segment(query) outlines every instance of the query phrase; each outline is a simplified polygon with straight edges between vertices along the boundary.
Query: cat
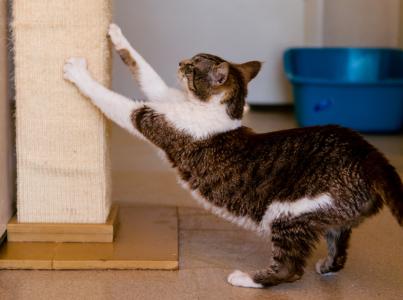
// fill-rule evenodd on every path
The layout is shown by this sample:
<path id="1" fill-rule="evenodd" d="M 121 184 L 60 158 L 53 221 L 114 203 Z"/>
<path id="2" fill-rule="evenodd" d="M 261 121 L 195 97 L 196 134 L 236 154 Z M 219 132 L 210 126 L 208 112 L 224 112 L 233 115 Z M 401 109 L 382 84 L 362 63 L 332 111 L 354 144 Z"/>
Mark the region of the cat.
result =
<path id="1" fill-rule="evenodd" d="M 86 96 L 110 119 L 131 133 L 150 142 L 162 150 L 178 173 L 180 182 L 202 206 L 223 218 L 256 232 L 271 243 L 272 255 L 269 267 L 249 274 L 236 270 L 228 276 L 228 282 L 235 286 L 261 288 L 300 279 L 303 274 L 306 261 L 320 237 L 325 235 L 328 246 L 328 256 L 316 263 L 316 270 L 320 275 L 340 271 L 345 265 L 349 240 L 352 228 L 360 224 L 364 219 L 377 213 L 386 202 L 399 223 L 403 226 L 403 187 L 399 176 L 383 155 L 353 130 L 331 125 L 287 130 L 263 134 L 257 134 L 241 124 L 247 93 L 247 85 L 260 71 L 261 63 L 257 61 L 235 64 L 213 55 L 202 53 L 179 63 L 178 76 L 182 86 L 181 90 L 168 87 L 141 55 L 133 49 L 116 24 L 110 24 L 109 37 L 116 50 L 130 69 L 147 98 L 147 102 L 130 100 L 105 88 L 91 77 L 84 58 L 70 58 L 64 66 L 64 78 L 75 84 L 81 93 Z"/>

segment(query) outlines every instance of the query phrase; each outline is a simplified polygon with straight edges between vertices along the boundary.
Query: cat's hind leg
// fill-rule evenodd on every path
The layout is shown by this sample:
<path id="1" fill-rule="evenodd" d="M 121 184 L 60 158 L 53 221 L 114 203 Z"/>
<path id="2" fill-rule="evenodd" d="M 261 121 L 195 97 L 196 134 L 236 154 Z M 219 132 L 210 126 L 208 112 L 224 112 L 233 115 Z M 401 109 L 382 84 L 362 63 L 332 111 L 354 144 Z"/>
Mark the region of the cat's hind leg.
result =
<path id="1" fill-rule="evenodd" d="M 130 44 L 119 27 L 115 24 L 111 24 L 108 33 L 111 40 L 117 52 L 123 61 L 129 68 L 146 96 L 151 101 L 166 101 L 168 95 L 173 89 L 168 87 L 156 72 L 148 63 Z"/>
<path id="2" fill-rule="evenodd" d="M 229 275 L 227 281 L 234 286 L 261 288 L 275 285 L 286 282 L 292 282 L 300 279 L 304 272 L 305 263 L 318 239 L 320 231 L 316 230 L 315 226 L 307 226 L 303 219 L 296 219 L 294 220 L 277 220 L 272 224 L 271 229 L 272 257 L 272 262 L 269 268 L 257 271 L 250 274 L 244 273 L 240 271 L 236 271 Z"/>
<path id="3" fill-rule="evenodd" d="M 344 267 L 347 257 L 347 251 L 351 234 L 351 227 L 343 227 L 330 229 L 326 232 L 326 238 L 328 250 L 328 255 L 326 258 L 319 260 L 316 264 L 316 269 L 317 273 L 322 274 L 330 274 L 336 272 L 340 270 Z"/>

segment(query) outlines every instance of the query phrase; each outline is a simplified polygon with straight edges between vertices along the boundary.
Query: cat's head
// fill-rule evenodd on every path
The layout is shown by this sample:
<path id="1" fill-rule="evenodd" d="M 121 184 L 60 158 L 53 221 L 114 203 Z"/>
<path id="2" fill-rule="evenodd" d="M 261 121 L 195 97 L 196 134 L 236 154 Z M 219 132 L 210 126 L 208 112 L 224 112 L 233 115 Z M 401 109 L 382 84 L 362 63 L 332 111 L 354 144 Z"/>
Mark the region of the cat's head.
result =
<path id="1" fill-rule="evenodd" d="M 179 63 L 178 76 L 185 90 L 200 101 L 207 102 L 217 95 L 222 95 L 221 104 L 227 106 L 226 110 L 231 119 L 241 119 L 243 114 L 243 110 L 247 93 L 247 85 L 258 73 L 261 67 L 261 63 L 257 61 L 252 61 L 241 64 L 237 64 L 231 63 L 219 57 L 208 54 L 202 53 L 194 56 L 190 59 L 184 60 Z"/>

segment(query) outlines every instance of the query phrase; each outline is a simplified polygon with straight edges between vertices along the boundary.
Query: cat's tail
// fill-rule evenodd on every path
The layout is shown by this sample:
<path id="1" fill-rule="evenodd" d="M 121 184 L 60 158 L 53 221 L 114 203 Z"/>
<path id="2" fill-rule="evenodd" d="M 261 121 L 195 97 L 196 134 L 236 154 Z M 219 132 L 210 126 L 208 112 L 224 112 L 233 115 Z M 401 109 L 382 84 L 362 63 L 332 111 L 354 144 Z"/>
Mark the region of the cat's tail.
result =
<path id="1" fill-rule="evenodd" d="M 403 185 L 399 175 L 396 171 L 394 167 L 388 163 L 383 167 L 382 178 L 378 179 L 377 189 L 381 195 L 384 201 L 389 207 L 392 213 L 397 220 L 400 225 L 403 226 Z"/>

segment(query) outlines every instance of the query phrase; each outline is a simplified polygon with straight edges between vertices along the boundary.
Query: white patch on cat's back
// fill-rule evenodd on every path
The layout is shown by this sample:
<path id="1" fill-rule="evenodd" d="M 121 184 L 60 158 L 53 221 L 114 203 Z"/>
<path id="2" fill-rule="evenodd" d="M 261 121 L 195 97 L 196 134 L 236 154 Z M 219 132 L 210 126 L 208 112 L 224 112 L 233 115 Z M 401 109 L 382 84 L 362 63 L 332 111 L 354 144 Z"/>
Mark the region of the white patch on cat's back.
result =
<path id="1" fill-rule="evenodd" d="M 203 102 L 199 100 L 191 99 L 186 99 L 184 94 L 180 95 L 175 89 L 169 92 L 169 98 L 166 102 L 150 103 L 148 105 L 157 112 L 163 114 L 166 120 L 172 124 L 178 131 L 182 131 L 188 134 L 197 140 L 207 138 L 214 134 L 230 131 L 240 127 L 241 125 L 241 120 L 235 120 L 231 119 L 226 111 L 226 105 L 221 103 L 222 98 L 221 94 L 215 96 L 207 102 Z"/>
<path id="2" fill-rule="evenodd" d="M 296 217 L 306 213 L 316 211 L 316 210 L 330 208 L 333 204 L 333 198 L 326 194 L 319 195 L 318 197 L 310 198 L 305 197 L 301 199 L 291 202 L 285 202 L 273 201 L 268 207 L 260 223 L 257 223 L 247 216 L 240 217 L 233 214 L 223 207 L 216 206 L 206 199 L 196 190 L 192 190 L 189 186 L 187 182 L 178 177 L 177 180 L 181 187 L 191 192 L 192 197 L 205 209 L 211 212 L 215 215 L 222 218 L 243 228 L 254 231 L 263 236 L 270 236 L 271 232 L 271 226 L 273 221 L 281 217 Z"/>
<path id="3" fill-rule="evenodd" d="M 327 194 L 322 194 L 318 196 L 313 198 L 305 197 L 295 201 L 289 202 L 285 202 L 275 201 L 270 204 L 267 209 L 264 215 L 260 224 L 261 230 L 270 232 L 270 228 L 273 221 L 279 218 L 284 217 L 296 217 L 301 215 L 307 213 L 330 207 L 333 205 L 333 199 Z"/>

